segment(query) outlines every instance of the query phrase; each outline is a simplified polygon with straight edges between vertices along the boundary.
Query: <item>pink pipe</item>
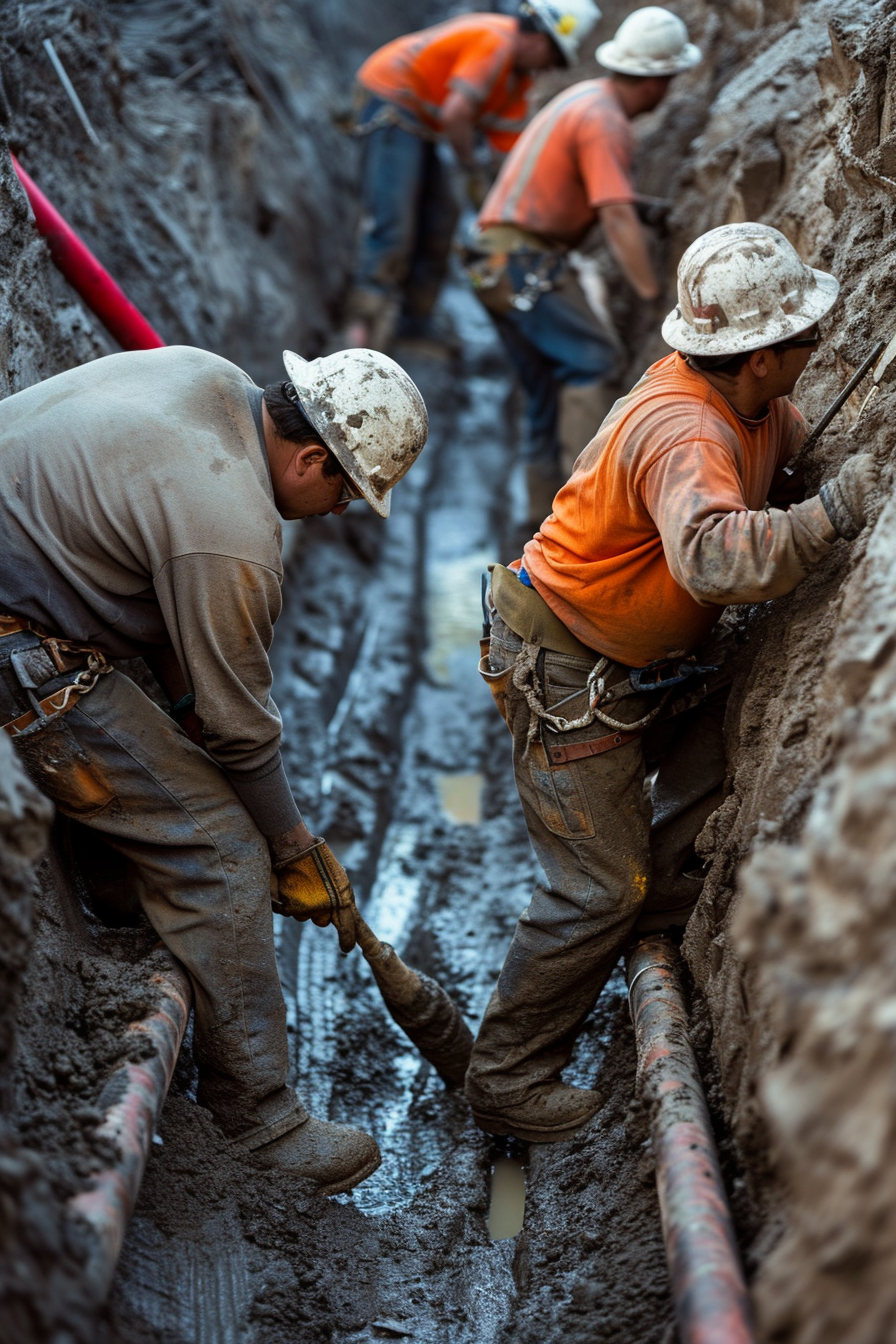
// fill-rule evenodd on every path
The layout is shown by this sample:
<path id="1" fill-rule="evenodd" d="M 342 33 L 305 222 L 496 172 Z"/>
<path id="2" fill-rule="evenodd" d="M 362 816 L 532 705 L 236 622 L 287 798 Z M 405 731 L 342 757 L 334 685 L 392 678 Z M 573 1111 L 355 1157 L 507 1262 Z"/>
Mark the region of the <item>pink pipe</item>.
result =
<path id="1" fill-rule="evenodd" d="M 153 976 L 151 983 L 161 991 L 160 1005 L 150 1017 L 132 1024 L 127 1031 L 136 1044 L 138 1038 L 149 1037 L 155 1052 L 138 1063 L 126 1062 L 112 1076 L 103 1091 L 115 1098 L 96 1134 L 111 1141 L 118 1156 L 114 1164 L 93 1174 L 91 1188 L 71 1198 L 68 1209 L 89 1224 L 95 1237 L 83 1274 L 90 1298 L 99 1305 L 106 1299 L 112 1283 L 125 1234 L 135 1204 L 158 1121 L 174 1069 L 187 1022 L 192 999 L 190 983 L 183 969 L 174 960 L 165 970 Z M 146 1053 L 141 1039 L 140 1055 Z"/>
<path id="2" fill-rule="evenodd" d="M 12 163 L 31 206 L 38 230 L 47 241 L 54 263 L 119 344 L 126 350 L 161 348 L 166 344 L 133 304 L 18 162 L 11 154 Z"/>

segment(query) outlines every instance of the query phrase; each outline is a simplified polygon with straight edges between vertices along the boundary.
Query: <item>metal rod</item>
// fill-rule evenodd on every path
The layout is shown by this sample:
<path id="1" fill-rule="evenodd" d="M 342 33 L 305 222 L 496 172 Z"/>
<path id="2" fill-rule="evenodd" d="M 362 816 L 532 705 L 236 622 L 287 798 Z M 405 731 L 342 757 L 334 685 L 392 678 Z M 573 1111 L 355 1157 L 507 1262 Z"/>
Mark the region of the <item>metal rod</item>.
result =
<path id="1" fill-rule="evenodd" d="M 69 1203 L 69 1212 L 90 1224 L 95 1242 L 81 1274 L 91 1299 L 97 1304 L 104 1302 L 112 1283 L 127 1227 L 137 1198 L 151 1144 L 180 1049 L 192 1001 L 191 985 L 184 970 L 173 961 L 164 971 L 153 976 L 152 982 L 162 996 L 155 1013 L 127 1029 L 142 1056 L 145 1052 L 145 1040 L 148 1036 L 155 1052 L 138 1063 L 126 1062 L 110 1078 L 103 1092 L 114 1098 L 97 1133 L 112 1143 L 117 1156 L 115 1163 L 93 1174 L 91 1188 L 74 1196 Z"/>
<path id="2" fill-rule="evenodd" d="M 687 1018 L 677 971 L 679 954 L 669 940 L 654 936 L 637 944 L 626 965 L 639 1060 L 639 1082 L 652 1110 L 652 1137 L 657 1183 L 670 1280 L 681 1344 L 754 1344 L 750 1307 L 697 1063 L 689 1039 Z"/>
<path id="3" fill-rule="evenodd" d="M 878 341 L 872 350 L 809 433 L 802 447 L 804 449 L 814 443 L 821 435 L 838 413 L 852 393 L 876 362 L 887 346 L 885 341 Z"/>
<path id="4" fill-rule="evenodd" d="M 88 137 L 97 148 L 104 152 L 105 147 L 94 129 L 79 97 L 66 72 L 51 40 L 47 37 L 43 42 L 43 46 L 66 93 Z"/>

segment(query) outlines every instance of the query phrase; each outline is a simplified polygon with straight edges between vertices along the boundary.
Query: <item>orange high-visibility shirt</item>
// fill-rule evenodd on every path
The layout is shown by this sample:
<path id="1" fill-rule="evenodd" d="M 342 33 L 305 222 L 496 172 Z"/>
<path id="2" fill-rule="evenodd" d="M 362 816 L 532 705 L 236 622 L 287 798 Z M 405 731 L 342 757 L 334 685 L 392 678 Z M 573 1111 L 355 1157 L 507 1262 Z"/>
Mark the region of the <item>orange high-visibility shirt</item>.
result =
<path id="1" fill-rule="evenodd" d="M 527 119 L 527 94 L 532 82 L 530 75 L 514 71 L 513 61 L 517 19 L 504 15 L 476 14 L 463 16 L 394 40 L 373 53 L 357 72 L 358 83 L 375 94 L 406 109 L 429 130 L 440 130 L 440 109 L 450 91 L 461 91 L 477 105 L 476 124 L 499 152 L 506 153 L 515 142 Z"/>
<path id="2" fill-rule="evenodd" d="M 484 203 L 478 219 L 480 228 L 509 223 L 568 247 L 576 247 L 593 223 L 599 208 L 610 203 L 630 203 L 636 200 L 630 173 L 634 142 L 631 126 L 617 98 L 611 80 L 601 79 L 577 83 L 556 97 L 537 114 L 515 144 Z"/>
<path id="3" fill-rule="evenodd" d="M 817 495 L 785 510 L 766 506 L 774 473 L 789 460 L 805 436 L 805 422 L 786 397 L 773 400 L 762 421 L 743 421 L 728 403 L 680 354 L 671 354 L 653 365 L 630 393 L 616 402 L 597 434 L 577 460 L 572 476 L 556 497 L 553 512 L 525 548 L 523 562 L 537 591 L 580 640 L 601 653 L 632 667 L 691 652 L 709 632 L 727 604 L 760 602 L 789 592 L 827 552 L 837 535 Z"/>

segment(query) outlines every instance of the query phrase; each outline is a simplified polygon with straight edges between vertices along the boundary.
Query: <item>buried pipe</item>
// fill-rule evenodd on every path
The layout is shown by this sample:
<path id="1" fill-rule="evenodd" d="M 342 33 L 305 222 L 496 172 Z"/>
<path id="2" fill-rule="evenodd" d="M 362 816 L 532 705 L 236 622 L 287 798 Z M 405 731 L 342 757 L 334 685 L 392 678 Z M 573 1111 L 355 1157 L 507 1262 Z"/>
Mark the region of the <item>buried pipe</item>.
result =
<path id="1" fill-rule="evenodd" d="M 112 1142 L 116 1155 L 113 1164 L 92 1174 L 92 1187 L 69 1200 L 69 1212 L 88 1224 L 95 1236 L 82 1277 L 89 1296 L 97 1305 L 105 1300 L 111 1286 L 127 1228 L 135 1204 L 158 1121 L 176 1063 L 192 1001 L 191 985 L 185 972 L 173 961 L 153 977 L 150 983 L 160 996 L 158 1005 L 150 1016 L 129 1026 L 125 1043 L 134 1047 L 132 1053 L 145 1055 L 147 1041 L 152 1047 L 148 1057 L 121 1065 L 107 1082 L 99 1105 L 109 1099 L 97 1136 Z"/>
<path id="2" fill-rule="evenodd" d="M 638 943 L 627 960 L 629 1000 L 636 1033 L 640 1085 L 652 1112 L 651 1134 L 669 1275 L 681 1344 L 753 1344 L 749 1302 L 698 1067 L 689 1038 L 687 1018 L 678 975 L 679 958 L 675 946 L 663 937 L 650 937 Z"/>
<path id="3" fill-rule="evenodd" d="M 11 154 L 12 163 L 32 209 L 38 231 L 45 238 L 55 265 L 124 350 L 137 350 L 164 347 L 165 343 L 87 247 L 17 161 Z"/>

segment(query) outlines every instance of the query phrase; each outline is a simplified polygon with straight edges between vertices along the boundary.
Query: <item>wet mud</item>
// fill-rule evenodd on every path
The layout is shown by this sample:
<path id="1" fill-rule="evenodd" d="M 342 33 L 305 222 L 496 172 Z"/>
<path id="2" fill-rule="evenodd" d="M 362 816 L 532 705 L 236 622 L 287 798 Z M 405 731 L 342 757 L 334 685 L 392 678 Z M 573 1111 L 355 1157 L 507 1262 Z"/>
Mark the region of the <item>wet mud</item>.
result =
<path id="1" fill-rule="evenodd" d="M 489 1236 L 489 1175 L 497 1154 L 388 1016 L 359 953 L 343 958 L 331 931 L 277 921 L 278 961 L 288 1012 L 293 1074 L 312 1112 L 369 1129 L 383 1148 L 383 1167 L 353 1194 L 326 1201 L 230 1152 L 196 1096 L 188 1041 L 178 1065 L 108 1304 L 100 1313 L 79 1292 L 87 1241 L 64 1207 L 106 1154 L 96 1140 L 103 1084 L 119 1062 L 127 1024 L 145 1013 L 152 944 L 106 856 L 57 822 L 47 858 L 35 869 L 48 817 L 11 772 L 0 891 L 6 997 L 0 1000 L 0 1337 L 7 1341 L 240 1344 L 399 1339 L 514 1344 L 556 1339 L 674 1341 L 646 1120 L 635 1095 L 635 1045 L 619 971 L 581 1037 L 569 1077 L 604 1094 L 606 1105 L 573 1142 L 528 1149 L 524 1228 L 507 1240 Z M 808 462 L 813 489 L 860 443 L 883 463 L 879 520 L 851 549 L 842 544 L 791 598 L 739 613 L 743 636 L 728 721 L 729 795 L 699 841 L 710 875 L 685 941 L 693 1026 L 763 1340 L 780 1344 L 881 1344 L 893 1336 L 894 1157 L 892 814 L 893 668 L 892 393 L 885 390 L 858 421 L 861 389 Z M 519 403 L 487 322 L 456 276 L 443 302 L 464 340 L 459 362 L 397 352 L 424 392 L 434 422 L 430 445 L 398 491 L 388 524 L 354 511 L 289 529 L 284 608 L 273 653 L 286 759 L 299 804 L 351 871 L 366 919 L 408 961 L 448 987 L 475 1028 L 535 874 L 510 771 L 508 735 L 477 675 L 480 571 L 520 553 Z M 314 356 L 333 341 L 356 226 L 355 147 L 335 130 L 353 68 L 378 41 L 439 16 L 440 6 L 277 3 L 163 0 L 62 5 L 0 6 L 0 108 L 11 147 L 167 339 L 215 348 L 264 382 L 277 375 L 283 345 Z M 653 243 L 668 289 L 656 310 L 632 303 L 598 245 L 629 360 L 622 387 L 665 351 L 657 333 L 678 255 L 706 227 L 753 217 L 781 227 L 811 262 L 839 274 L 844 294 L 795 399 L 814 419 L 893 318 L 895 5 L 889 0 L 684 0 L 676 5 L 707 58 L 638 129 L 640 188 L 675 199 L 670 235 Z M 0 158 L 0 388 L 5 394 L 113 347 L 51 266 L 4 154 Z M 107 150 L 93 153 L 41 48 L 51 35 Z M 632 6 L 607 0 L 602 39 Z"/>

